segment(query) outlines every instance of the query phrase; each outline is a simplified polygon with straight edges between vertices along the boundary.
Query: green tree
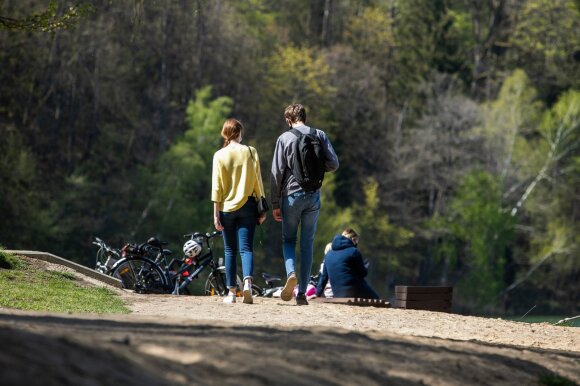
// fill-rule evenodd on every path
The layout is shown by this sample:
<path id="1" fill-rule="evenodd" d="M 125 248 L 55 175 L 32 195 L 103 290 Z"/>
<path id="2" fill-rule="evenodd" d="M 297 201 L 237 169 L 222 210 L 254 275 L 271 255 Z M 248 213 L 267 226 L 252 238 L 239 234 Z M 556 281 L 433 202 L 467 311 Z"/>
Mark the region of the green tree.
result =
<path id="1" fill-rule="evenodd" d="M 398 72 L 397 77 L 398 91 L 404 93 L 421 83 L 432 70 L 443 73 L 459 73 L 465 66 L 465 55 L 460 49 L 461 39 L 461 31 L 453 27 L 454 15 L 450 13 L 449 0 L 404 0 L 395 2 L 398 15 L 396 20 L 395 35 L 398 47 L 397 54 Z"/>
<path id="2" fill-rule="evenodd" d="M 516 52 L 515 63 L 525 69 L 538 89 L 551 103 L 557 99 L 558 94 L 569 87 L 576 88 L 580 86 L 580 65 L 577 56 L 580 51 L 580 11 L 573 0 L 527 0 L 519 12 L 513 14 L 515 25 L 510 41 Z"/>
<path id="3" fill-rule="evenodd" d="M 24 143 L 18 131 L 13 129 L 3 130 L 2 139 L 0 143 L 0 175 L 2 179 L 0 186 L 0 212 L 2 219 L 0 223 L 0 245 L 10 248 L 17 249 L 21 248 L 26 249 L 28 245 L 36 243 L 41 244 L 46 237 L 47 231 L 45 227 L 45 209 L 42 204 L 42 197 L 38 184 L 36 160 Z"/>
<path id="4" fill-rule="evenodd" d="M 522 241 L 513 247 L 515 274 L 504 291 L 524 307 L 540 304 L 542 308 L 548 310 L 555 306 L 546 304 L 557 298 L 561 300 L 563 309 L 572 309 L 576 298 L 568 296 L 568 288 L 575 288 L 574 281 L 580 262 L 575 252 L 578 248 L 576 211 L 578 182 L 574 175 L 579 142 L 578 137 L 580 118 L 580 100 L 578 92 L 570 91 L 564 94 L 550 110 L 546 110 L 530 80 L 522 70 L 516 70 L 504 83 L 497 100 L 488 104 L 484 109 L 483 133 L 487 139 L 488 153 L 488 167 L 501 180 L 503 205 L 513 218 L 523 222 L 521 229 L 530 229 L 524 234 L 517 235 Z M 534 304 L 529 304 L 530 297 L 536 299 Z"/>
<path id="5" fill-rule="evenodd" d="M 504 191 L 509 195 L 514 193 L 522 178 L 526 178 L 535 168 L 535 162 L 529 157 L 532 146 L 528 145 L 528 141 L 533 138 L 536 130 L 540 122 L 544 107 L 542 102 L 538 97 L 536 90 L 523 70 L 518 69 L 506 78 L 496 100 L 482 105 L 483 125 L 474 132 L 483 135 L 486 139 L 487 152 L 486 156 L 490 167 L 494 174 L 501 176 Z M 534 165 L 527 165 L 534 162 Z"/>
<path id="6" fill-rule="evenodd" d="M 456 298 L 462 307 L 486 311 L 498 311 L 499 307 L 498 297 L 506 285 L 505 270 L 514 236 L 515 220 L 503 209 L 500 185 L 496 177 L 486 172 L 473 172 L 465 176 L 456 195 L 452 201 L 446 216 L 436 216 L 433 220 L 434 228 L 445 234 L 437 251 L 441 259 L 458 269 L 457 296 Z"/>
<path id="7" fill-rule="evenodd" d="M 194 100 L 190 101 L 187 107 L 187 120 L 189 128 L 160 158 L 154 167 L 149 171 L 145 171 L 141 184 L 148 200 L 144 205 L 144 210 L 141 217 L 142 224 L 132 232 L 143 239 L 153 235 L 173 241 L 178 245 L 182 243 L 181 235 L 193 231 L 210 231 L 212 227 L 212 217 L 213 209 L 210 198 L 213 153 L 220 147 L 221 140 L 220 131 L 224 121 L 228 118 L 233 102 L 230 98 L 224 96 L 212 99 L 211 94 L 211 87 L 204 87 L 197 92 Z"/>
<path id="8" fill-rule="evenodd" d="M 94 10 L 93 6 L 88 3 L 66 7 L 59 7 L 57 0 L 51 0 L 48 5 L 46 10 L 42 12 L 36 13 L 20 18 L 0 15 L 0 28 L 7 29 L 29 31 L 52 32 L 62 29 L 70 28 L 76 26 L 81 18 L 86 16 Z"/>
<path id="9" fill-rule="evenodd" d="M 390 148 L 390 138 L 392 125 L 386 90 L 381 79 L 381 69 L 365 61 L 350 48 L 346 46 L 339 46 L 325 51 L 324 56 L 325 63 L 330 67 L 329 86 L 337 91 L 327 96 L 331 105 L 329 125 L 323 127 L 331 139 L 340 160 L 340 167 L 337 172 L 335 196 L 338 204 L 344 207 L 350 206 L 352 202 L 364 199 L 363 185 L 365 177 L 379 175 L 391 169 L 391 153 L 384 151 Z"/>
<path id="10" fill-rule="evenodd" d="M 353 217 L 351 208 L 338 206 L 335 200 L 336 178 L 334 173 L 326 175 L 321 190 L 321 207 L 314 243 L 313 273 L 317 271 L 324 258 L 324 251 L 327 243 L 331 242 L 334 236 L 341 233 L 346 227 L 351 227 Z"/>
<path id="11" fill-rule="evenodd" d="M 580 215 L 577 210 L 580 200 L 578 196 L 580 189 L 579 169 L 580 151 L 580 91 L 568 91 L 560 97 L 555 105 L 545 113 L 538 131 L 541 135 L 540 144 L 536 145 L 537 157 L 543 162 L 537 167 L 535 177 L 527 181 L 526 187 L 519 200 L 513 208 L 512 214 L 520 208 L 532 217 L 531 252 L 529 264 L 520 274 L 510 291 L 529 278 L 537 290 L 548 294 L 544 309 L 557 308 L 574 312 L 578 311 L 579 287 L 577 278 L 580 273 L 580 245 L 578 236 Z"/>
<path id="12" fill-rule="evenodd" d="M 387 79 L 393 72 L 393 60 L 394 50 L 397 45 L 394 32 L 394 21 L 389 12 L 377 7 L 364 8 L 360 15 L 353 15 L 346 26 L 345 31 L 345 42 L 349 44 L 356 53 L 367 62 L 381 69 L 382 78 L 385 83 L 391 79 Z"/>
<path id="13" fill-rule="evenodd" d="M 261 153 L 261 159 L 271 159 L 275 141 L 285 126 L 283 119 L 284 108 L 291 103 L 301 103 L 306 107 L 308 115 L 308 123 L 314 127 L 325 129 L 330 126 L 330 101 L 336 91 L 329 82 L 331 70 L 321 53 L 313 49 L 306 47 L 287 46 L 280 48 L 266 60 L 267 72 L 264 87 L 260 89 L 259 116 L 253 119 L 260 133 L 259 143 L 267 144 Z"/>
<path id="14" fill-rule="evenodd" d="M 368 279 L 384 298 L 391 284 L 403 282 L 412 276 L 416 261 L 404 258 L 401 249 L 409 243 L 414 235 L 411 231 L 390 222 L 387 212 L 380 206 L 379 191 L 379 182 L 369 177 L 364 183 L 365 200 L 359 204 L 353 205 L 351 227 L 359 232 L 361 239 L 359 247 L 363 256 L 367 257 L 371 263 Z"/>

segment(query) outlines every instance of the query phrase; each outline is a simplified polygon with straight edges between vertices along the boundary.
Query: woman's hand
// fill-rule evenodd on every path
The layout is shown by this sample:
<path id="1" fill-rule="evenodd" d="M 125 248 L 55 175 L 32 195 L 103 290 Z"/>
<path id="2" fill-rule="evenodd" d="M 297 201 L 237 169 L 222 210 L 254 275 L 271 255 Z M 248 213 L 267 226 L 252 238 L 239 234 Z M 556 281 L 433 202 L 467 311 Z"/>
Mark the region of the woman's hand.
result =
<path id="1" fill-rule="evenodd" d="M 217 231 L 223 231 L 224 228 L 221 223 L 219 214 L 220 212 L 220 203 L 217 202 L 213 202 L 214 225 L 214 226 Z"/>
<path id="2" fill-rule="evenodd" d="M 258 217 L 258 222 L 260 225 L 264 223 L 266 219 L 267 218 L 266 213 L 264 213 Z"/>
<path id="3" fill-rule="evenodd" d="M 219 216 L 215 216 L 214 219 L 214 226 L 217 231 L 223 231 L 224 229 L 220 221 Z"/>

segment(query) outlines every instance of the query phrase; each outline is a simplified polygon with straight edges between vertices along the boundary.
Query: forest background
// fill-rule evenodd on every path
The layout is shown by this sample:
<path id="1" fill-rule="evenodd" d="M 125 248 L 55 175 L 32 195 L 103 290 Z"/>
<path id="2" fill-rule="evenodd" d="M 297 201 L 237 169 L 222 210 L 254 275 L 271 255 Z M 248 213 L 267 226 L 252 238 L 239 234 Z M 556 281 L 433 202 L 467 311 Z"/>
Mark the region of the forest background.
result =
<path id="1" fill-rule="evenodd" d="M 6 247 L 49 251 L 89 266 L 95 263 L 91 242 L 96 235 L 117 248 L 125 242 L 142 242 L 152 235 L 170 241 L 170 248 L 179 255 L 185 232 L 213 230 L 210 191 L 212 154 L 221 147 L 220 128 L 226 117 L 238 117 L 246 127 L 244 141 L 258 148 L 267 192 L 275 138 L 286 128 L 281 115 L 285 106 L 294 102 L 306 105 L 309 125 L 326 130 L 342 162 L 338 172 L 327 176 L 322 191 L 322 206 L 315 244 L 314 272 L 322 261 L 324 245 L 348 225 L 361 233 L 360 251 L 371 260 L 369 280 L 383 298 L 392 296 L 395 285 L 453 285 L 455 311 L 482 314 L 519 314 L 535 306 L 538 313 L 578 313 L 580 306 L 580 0 L 263 0 L 97 1 L 74 3 L 68 1 L 0 0 L 0 243 Z M 284 275 L 280 225 L 270 219 L 256 234 L 255 271 Z"/>

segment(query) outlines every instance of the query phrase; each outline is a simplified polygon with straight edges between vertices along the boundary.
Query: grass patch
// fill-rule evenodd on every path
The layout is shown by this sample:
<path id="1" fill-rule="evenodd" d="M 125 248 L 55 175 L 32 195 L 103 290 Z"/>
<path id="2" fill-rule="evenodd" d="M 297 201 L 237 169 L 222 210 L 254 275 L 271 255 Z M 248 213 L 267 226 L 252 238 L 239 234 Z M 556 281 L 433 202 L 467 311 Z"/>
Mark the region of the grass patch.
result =
<path id="1" fill-rule="evenodd" d="M 11 254 L 8 253 L 1 249 L 0 250 L 0 269 L 13 269 L 22 268 L 26 265 L 21 260 Z"/>
<path id="2" fill-rule="evenodd" d="M 57 312 L 94 313 L 130 313 L 128 309 L 117 295 L 109 289 L 100 287 L 81 287 L 74 275 L 67 272 L 59 272 L 42 270 L 26 263 L 17 257 L 0 251 L 0 261 L 8 261 L 9 268 L 0 267 L 0 307 L 25 310 Z"/>
<path id="3" fill-rule="evenodd" d="M 540 377 L 540 384 L 548 386 L 574 386 L 577 384 L 576 383 L 570 380 L 560 376 L 552 374 L 548 374 Z"/>

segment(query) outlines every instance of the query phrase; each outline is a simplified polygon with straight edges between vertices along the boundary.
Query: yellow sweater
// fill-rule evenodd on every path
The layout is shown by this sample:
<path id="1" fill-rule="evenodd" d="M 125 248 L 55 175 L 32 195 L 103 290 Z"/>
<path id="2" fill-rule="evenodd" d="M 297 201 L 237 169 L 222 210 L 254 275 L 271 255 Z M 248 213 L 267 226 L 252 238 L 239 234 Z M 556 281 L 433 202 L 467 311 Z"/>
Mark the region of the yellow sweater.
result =
<path id="1" fill-rule="evenodd" d="M 213 159 L 212 178 L 212 189 L 211 198 L 213 202 L 217 202 L 221 211 L 226 212 L 232 212 L 241 208 L 247 201 L 249 196 L 255 196 L 258 198 L 264 195 L 263 185 L 260 170 L 258 154 L 254 147 L 250 147 L 254 161 L 253 162 L 248 146 L 242 145 L 232 144 L 215 152 Z"/>

